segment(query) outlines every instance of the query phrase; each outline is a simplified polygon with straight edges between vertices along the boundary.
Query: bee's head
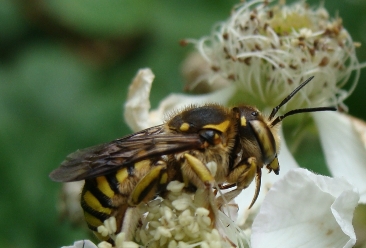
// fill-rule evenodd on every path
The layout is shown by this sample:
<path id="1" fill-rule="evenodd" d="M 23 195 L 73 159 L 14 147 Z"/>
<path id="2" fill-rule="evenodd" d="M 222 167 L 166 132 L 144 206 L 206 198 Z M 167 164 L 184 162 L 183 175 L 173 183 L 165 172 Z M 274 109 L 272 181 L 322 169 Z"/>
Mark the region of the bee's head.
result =
<path id="1" fill-rule="evenodd" d="M 251 148 L 249 144 L 253 144 L 253 147 L 259 147 L 260 157 L 262 161 L 267 167 L 269 170 L 273 170 L 277 175 L 279 172 L 279 167 L 277 159 L 277 155 L 279 147 L 279 137 L 277 133 L 277 129 L 269 126 L 266 120 L 259 111 L 255 108 L 251 106 L 239 106 L 232 109 L 236 112 L 237 117 L 239 121 L 238 128 L 238 133 L 242 140 L 242 144 L 245 144 L 247 150 Z"/>
<path id="2" fill-rule="evenodd" d="M 277 175 L 279 172 L 279 166 L 277 158 L 277 154 L 279 149 L 279 136 L 277 132 L 278 124 L 285 118 L 295 114 L 308 112 L 329 111 L 336 111 L 336 107 L 327 107 L 307 108 L 295 109 L 288 112 L 283 115 L 276 116 L 277 113 L 283 105 L 287 103 L 297 92 L 313 79 L 312 76 L 300 85 L 284 99 L 283 99 L 281 103 L 273 109 L 268 119 L 265 119 L 257 109 L 249 106 L 237 107 L 233 109 L 237 114 L 237 118 L 239 118 L 239 133 L 242 138 L 254 140 L 256 141 L 260 148 L 261 158 L 264 163 L 270 171 L 273 170 Z"/>

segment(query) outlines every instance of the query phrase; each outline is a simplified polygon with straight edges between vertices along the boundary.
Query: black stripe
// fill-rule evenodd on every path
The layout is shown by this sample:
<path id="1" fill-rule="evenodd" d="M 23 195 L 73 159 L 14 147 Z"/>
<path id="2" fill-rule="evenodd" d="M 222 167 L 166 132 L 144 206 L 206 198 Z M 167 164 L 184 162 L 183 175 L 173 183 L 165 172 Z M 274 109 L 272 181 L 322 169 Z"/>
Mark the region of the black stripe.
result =
<path id="1" fill-rule="evenodd" d="M 100 190 L 97 186 L 97 185 L 96 181 L 94 185 L 87 185 L 87 182 L 85 184 L 85 188 L 90 191 L 90 193 L 96 197 L 103 207 L 110 208 L 114 208 L 114 207 L 111 202 L 111 199 L 102 192 Z M 90 180 L 86 180 L 88 181 Z"/>
<path id="2" fill-rule="evenodd" d="M 105 175 L 105 177 L 107 180 L 110 187 L 115 194 L 119 194 L 120 193 L 119 190 L 119 183 L 116 177 L 116 172 L 112 172 L 114 173 L 111 173 L 107 175 Z"/>
<path id="3" fill-rule="evenodd" d="M 85 212 L 86 212 L 100 220 L 102 222 L 110 217 L 110 215 L 102 212 L 99 212 L 88 205 L 86 201 L 84 200 L 84 196 L 87 191 L 90 191 L 90 189 L 92 186 L 90 180 L 86 180 L 85 185 L 82 192 L 81 197 L 81 206 Z"/>
<path id="4" fill-rule="evenodd" d="M 229 155 L 229 171 L 232 171 L 236 165 L 234 165 L 235 160 L 236 161 L 238 154 L 241 154 L 240 151 L 242 149 L 240 143 L 240 139 L 239 135 L 236 135 L 235 138 L 235 142 L 233 147 Z"/>
<path id="5" fill-rule="evenodd" d="M 98 219 L 102 222 L 110 217 L 110 215 L 100 212 L 99 212 L 92 208 L 82 199 L 81 202 L 81 207 L 82 207 L 84 211 Z"/>
<path id="6" fill-rule="evenodd" d="M 138 198 L 138 203 L 141 203 L 149 193 L 153 190 L 154 190 L 156 194 L 158 185 L 158 179 L 161 179 L 159 178 L 157 179 L 156 179 L 152 181 L 151 182 L 148 187 L 145 188 L 141 193 Z M 152 199 L 147 199 L 148 201 Z"/>
<path id="7" fill-rule="evenodd" d="M 135 169 L 134 165 L 131 165 L 127 167 L 128 176 L 134 176 L 134 173 Z"/>
<path id="8" fill-rule="evenodd" d="M 151 181 L 148 187 L 147 187 L 143 190 L 142 191 L 138 198 L 138 203 L 141 203 L 144 199 L 147 200 L 152 200 L 150 199 L 145 199 L 147 195 L 149 195 L 153 190 L 155 194 L 155 195 L 161 190 L 162 184 L 159 183 L 161 177 L 166 170 L 166 168 L 162 168 L 160 172 L 158 176 L 158 177 Z"/>
<path id="9" fill-rule="evenodd" d="M 96 227 L 92 225 L 87 222 L 87 225 L 90 230 L 97 232 L 97 227 Z"/>

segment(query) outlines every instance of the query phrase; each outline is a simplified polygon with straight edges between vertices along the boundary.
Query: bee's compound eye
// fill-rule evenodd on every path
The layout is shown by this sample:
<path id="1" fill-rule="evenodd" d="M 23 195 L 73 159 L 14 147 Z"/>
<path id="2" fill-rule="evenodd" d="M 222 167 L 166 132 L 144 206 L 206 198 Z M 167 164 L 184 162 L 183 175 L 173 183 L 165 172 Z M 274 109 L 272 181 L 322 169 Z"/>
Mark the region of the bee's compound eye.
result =
<path id="1" fill-rule="evenodd" d="M 213 145 L 217 144 L 220 140 L 220 136 L 215 130 L 209 129 L 204 129 L 199 131 L 199 135 L 206 141 L 210 144 Z"/>

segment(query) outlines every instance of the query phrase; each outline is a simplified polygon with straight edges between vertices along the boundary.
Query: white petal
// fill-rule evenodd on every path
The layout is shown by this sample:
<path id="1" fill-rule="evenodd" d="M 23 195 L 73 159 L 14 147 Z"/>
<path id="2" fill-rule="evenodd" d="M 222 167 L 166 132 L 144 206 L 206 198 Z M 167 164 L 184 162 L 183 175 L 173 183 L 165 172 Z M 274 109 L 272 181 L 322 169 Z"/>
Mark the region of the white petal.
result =
<path id="1" fill-rule="evenodd" d="M 364 122 L 364 121 L 351 116 L 348 116 L 350 119 L 356 130 L 360 136 L 361 139 L 366 149 L 366 122 Z"/>
<path id="2" fill-rule="evenodd" d="M 95 244 L 88 240 L 79 240 L 81 241 L 77 241 L 71 246 L 64 246 L 61 248 L 97 248 L 97 246 Z"/>
<path id="3" fill-rule="evenodd" d="M 359 199 L 359 195 L 356 188 L 342 178 L 331 178 L 314 174 L 307 170 L 298 168 L 292 170 L 285 175 L 284 178 L 275 183 L 267 195 L 264 201 L 259 213 L 253 223 L 251 240 L 253 248 L 269 247 L 273 248 L 278 247 L 284 248 L 289 247 L 307 247 L 311 248 L 322 247 L 351 247 L 355 244 L 356 239 L 352 223 L 353 212 Z"/>
<path id="4" fill-rule="evenodd" d="M 77 181 L 75 182 L 71 182 L 63 183 L 62 188 L 62 192 L 61 201 L 59 205 L 61 214 L 63 215 L 67 215 L 65 216 L 74 223 L 77 224 L 81 222 L 84 222 L 84 214 L 82 209 L 80 205 L 80 194 L 82 190 L 83 184 L 84 186 L 84 181 Z"/>
<path id="5" fill-rule="evenodd" d="M 238 226 L 243 226 L 247 219 L 253 218 L 250 215 L 256 215 L 264 199 L 266 194 L 273 184 L 275 182 L 281 178 L 290 170 L 294 168 L 300 168 L 290 152 L 283 137 L 282 129 L 280 129 L 279 132 L 281 139 L 281 145 L 280 152 L 278 156 L 278 160 L 280 165 L 280 172 L 278 176 L 273 173 L 268 173 L 264 168 L 262 174 L 261 191 L 256 202 L 251 209 L 248 209 L 253 197 L 255 189 L 255 184 L 254 182 L 246 189 L 242 191 L 240 195 L 235 198 L 235 202 L 239 205 L 239 212 L 237 222 Z"/>
<path id="6" fill-rule="evenodd" d="M 292 169 L 297 168 L 299 168 L 299 166 L 295 160 L 293 156 L 289 150 L 285 141 L 282 129 L 282 126 L 279 133 L 280 134 L 281 142 L 280 152 L 279 153 L 278 158 L 280 166 L 280 173 L 282 176 Z M 274 178 L 277 178 L 276 175 L 273 175 Z"/>
<path id="7" fill-rule="evenodd" d="M 171 94 L 160 103 L 158 109 L 154 110 L 149 113 L 150 105 L 149 97 L 153 80 L 155 76 L 150 69 L 140 69 L 129 88 L 129 91 L 126 103 L 124 107 L 124 117 L 127 123 L 133 131 L 138 131 L 156 125 L 162 124 L 167 114 L 174 113 L 174 111 L 182 109 L 187 106 L 194 104 L 200 105 L 213 102 L 225 105 L 233 95 L 236 89 L 234 85 L 225 88 L 211 93 L 197 96 L 193 96 L 181 94 Z"/>
<path id="8" fill-rule="evenodd" d="M 360 135 L 356 130 L 350 118 L 343 114 L 335 112 L 325 112 L 319 113 L 313 113 L 314 118 L 318 127 L 322 145 L 328 166 L 332 175 L 336 177 L 344 177 L 351 183 L 357 187 L 360 193 L 360 203 L 366 203 L 366 150 Z"/>
<path id="9" fill-rule="evenodd" d="M 216 103 L 224 105 L 228 102 L 235 92 L 236 88 L 233 84 L 230 86 L 222 89 L 211 93 L 198 95 L 173 94 L 171 94 L 160 103 L 158 109 L 151 111 L 150 115 L 149 117 L 153 120 L 159 120 L 161 124 L 165 118 L 164 118 L 167 114 L 171 113 L 175 113 L 175 111 L 185 109 L 183 108 L 192 105 L 202 105 L 208 103 Z"/>
<path id="10" fill-rule="evenodd" d="M 133 131 L 138 131 L 152 126 L 152 123 L 149 122 L 149 116 L 150 104 L 149 97 L 152 84 L 155 76 L 149 68 L 145 69 L 140 69 L 137 74 L 133 80 L 132 84 L 130 85 L 127 100 L 124 107 L 124 117 L 126 122 Z"/>

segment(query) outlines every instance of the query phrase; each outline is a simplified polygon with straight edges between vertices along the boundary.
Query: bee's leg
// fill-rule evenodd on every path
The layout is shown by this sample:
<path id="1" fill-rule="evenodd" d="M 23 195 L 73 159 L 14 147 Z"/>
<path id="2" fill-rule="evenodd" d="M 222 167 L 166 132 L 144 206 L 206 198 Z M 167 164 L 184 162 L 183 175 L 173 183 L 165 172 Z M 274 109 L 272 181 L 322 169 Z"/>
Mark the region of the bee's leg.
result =
<path id="1" fill-rule="evenodd" d="M 187 153 L 183 155 L 188 163 L 188 164 L 193 172 L 197 175 L 201 182 L 205 184 L 206 185 L 210 184 L 211 185 L 213 184 L 215 179 L 207 167 L 198 159 L 192 155 L 191 155 Z"/>
<path id="2" fill-rule="evenodd" d="M 117 227 L 116 232 L 117 233 L 121 232 L 124 226 L 126 221 L 129 221 L 128 213 L 129 209 L 134 209 L 136 208 L 132 208 L 127 204 L 122 204 L 114 211 L 113 215 L 116 219 L 116 223 Z"/>
<path id="3" fill-rule="evenodd" d="M 246 162 L 236 167 L 227 177 L 227 181 L 233 183 L 231 182 L 236 182 L 237 188 L 231 191 L 225 193 L 217 199 L 217 204 L 220 209 L 223 204 L 230 201 L 240 194 L 242 190 L 248 187 L 256 177 L 256 189 L 255 194 L 249 208 L 254 204 L 259 194 L 261 181 L 261 167 L 257 165 L 257 161 L 255 157 L 250 157 Z"/>
<path id="4" fill-rule="evenodd" d="M 166 185 L 167 181 L 166 165 L 165 164 L 159 165 L 153 167 L 137 184 L 134 188 L 129 198 L 128 203 L 131 206 L 136 206 L 142 202 L 146 203 L 155 197 L 162 185 Z"/>
<path id="5" fill-rule="evenodd" d="M 139 209 L 135 207 L 128 207 L 125 211 L 123 215 L 123 222 L 121 222 L 121 227 L 119 232 L 123 232 L 125 235 L 125 240 L 133 240 L 133 239 L 135 232 L 140 220 Z"/>
<path id="6" fill-rule="evenodd" d="M 200 204 L 197 204 L 209 210 L 210 213 L 209 216 L 211 220 L 211 225 L 214 227 L 217 214 L 217 209 L 215 201 L 215 197 L 213 191 L 214 182 L 215 180 L 208 168 L 198 159 L 187 153 L 183 156 L 186 158 L 187 163 L 199 179 L 200 182 L 192 182 L 198 189 L 196 193 L 197 199 L 194 201 Z M 205 186 L 199 186 L 203 184 Z M 188 178 L 191 180 L 193 178 Z"/>

